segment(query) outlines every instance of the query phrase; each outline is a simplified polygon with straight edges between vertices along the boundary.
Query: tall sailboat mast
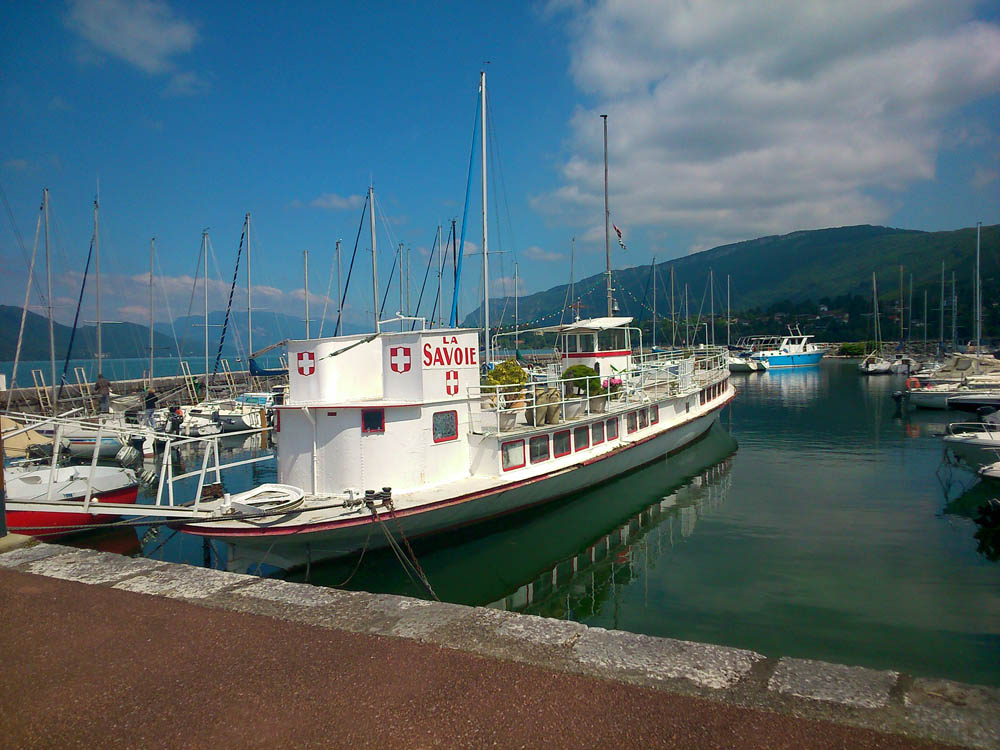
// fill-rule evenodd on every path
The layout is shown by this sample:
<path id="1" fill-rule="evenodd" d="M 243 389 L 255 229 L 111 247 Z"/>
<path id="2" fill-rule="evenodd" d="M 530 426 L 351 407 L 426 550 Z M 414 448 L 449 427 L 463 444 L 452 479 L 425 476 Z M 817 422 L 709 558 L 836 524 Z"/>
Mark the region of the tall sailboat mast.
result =
<path id="1" fill-rule="evenodd" d="M 442 328 L 442 309 L 443 305 L 442 290 L 443 262 L 442 239 L 442 228 L 440 222 L 437 227 L 437 244 L 438 278 L 437 311 L 437 324 L 438 328 Z"/>
<path id="2" fill-rule="evenodd" d="M 55 386 L 56 374 L 54 347 L 54 327 L 52 297 L 52 286 L 50 240 L 49 215 L 49 195 L 47 187 L 43 192 L 43 203 L 45 230 L 44 234 L 45 240 L 45 254 L 47 281 L 47 303 L 49 336 L 51 383 L 53 397 L 57 391 Z M 52 399 L 53 417 L 56 413 L 55 398 Z"/>
<path id="3" fill-rule="evenodd" d="M 481 73 L 480 90 L 481 104 L 481 160 L 483 257 L 484 306 L 485 360 L 487 364 L 492 361 L 490 334 L 490 298 L 488 264 L 488 228 L 487 205 L 487 175 L 486 152 L 486 121 L 487 117 L 486 102 L 486 78 L 485 69 Z"/>
<path id="4" fill-rule="evenodd" d="M 604 187 L 605 221 L 606 259 L 606 283 L 607 305 L 607 317 L 613 316 L 613 296 L 610 257 L 610 218 L 608 194 L 608 152 L 607 119 L 608 115 L 604 114 L 601 117 L 603 121 L 604 145 Z"/>
<path id="5" fill-rule="evenodd" d="M 103 356 L 102 337 L 102 305 L 100 251 L 99 240 L 99 188 L 98 195 L 94 201 L 93 219 L 94 225 L 94 236 L 96 287 L 96 340 L 98 371 L 103 368 L 102 360 Z"/>
<path id="6" fill-rule="evenodd" d="M 205 391 L 204 396 L 207 400 L 209 396 L 209 333 L 208 300 L 208 231 L 203 229 L 203 240 L 202 244 L 203 256 L 204 322 L 204 381 Z"/>
<path id="7" fill-rule="evenodd" d="M 153 330 L 154 322 L 154 296 L 153 289 L 154 267 L 155 238 L 151 238 L 150 243 L 150 267 L 149 290 L 149 387 L 153 388 L 154 368 L 154 334 Z"/>
<path id="8" fill-rule="evenodd" d="M 341 255 L 341 239 L 336 240 L 337 285 L 338 315 L 338 322 L 341 318 L 342 314 L 342 302 Z M 335 336 L 339 334 L 339 330 L 335 330 Z"/>
<path id="9" fill-rule="evenodd" d="M 652 311 L 652 326 L 651 335 L 652 333 L 651 347 L 655 347 L 656 343 L 656 271 L 655 256 L 653 256 L 651 265 L 652 283 L 653 291 L 652 300 L 653 304 Z"/>
<path id="10" fill-rule="evenodd" d="M 731 344 L 731 307 L 730 305 L 731 301 L 730 297 L 731 291 L 731 284 L 730 275 L 727 274 L 727 350 Z"/>
<path id="11" fill-rule="evenodd" d="M 981 353 L 982 303 L 981 295 L 982 293 L 981 283 L 980 248 L 980 238 L 981 220 L 977 225 L 976 264 L 976 287 L 975 291 L 976 307 L 976 321 L 975 325 L 976 339 L 976 351 L 977 355 Z"/>
<path id="12" fill-rule="evenodd" d="M 303 250 L 304 272 L 304 290 L 305 312 L 305 340 L 310 338 L 309 300 L 309 295 L 308 284 L 309 280 L 308 263 L 308 250 Z"/>
<path id="13" fill-rule="evenodd" d="M 251 215 L 248 211 L 245 216 L 245 223 L 247 247 L 247 263 L 246 261 L 247 273 L 248 298 L 247 307 L 248 327 L 247 336 L 247 347 L 248 369 L 249 367 L 249 358 L 254 350 L 252 339 L 252 293 L 251 270 Z"/>
<path id="14" fill-rule="evenodd" d="M 374 190 L 372 185 L 369 186 L 369 209 L 372 262 L 373 286 L 373 304 L 374 328 L 376 333 L 380 332 L 379 315 L 378 286 L 376 242 L 376 231 L 374 207 Z"/>

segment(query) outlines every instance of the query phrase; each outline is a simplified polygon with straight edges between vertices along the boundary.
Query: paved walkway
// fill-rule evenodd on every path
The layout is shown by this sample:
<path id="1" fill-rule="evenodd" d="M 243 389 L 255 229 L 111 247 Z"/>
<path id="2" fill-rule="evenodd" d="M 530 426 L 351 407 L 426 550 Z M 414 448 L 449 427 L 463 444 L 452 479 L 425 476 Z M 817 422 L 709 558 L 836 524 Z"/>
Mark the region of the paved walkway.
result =
<path id="1" fill-rule="evenodd" d="M 580 747 L 769 748 L 940 748 L 944 746 L 818 720 L 797 718 L 465 653 L 423 642 L 335 630 L 266 616 L 208 608 L 176 600 L 0 569 L 0 747 L 244 747 L 305 746 L 407 748 L 452 747 Z"/>

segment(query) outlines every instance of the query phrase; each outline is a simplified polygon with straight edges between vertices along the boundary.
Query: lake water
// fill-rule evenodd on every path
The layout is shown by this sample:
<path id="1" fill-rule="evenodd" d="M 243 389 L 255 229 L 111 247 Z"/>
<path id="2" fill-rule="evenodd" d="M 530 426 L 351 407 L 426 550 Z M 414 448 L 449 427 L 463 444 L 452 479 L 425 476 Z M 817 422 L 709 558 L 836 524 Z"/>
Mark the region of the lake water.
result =
<path id="1" fill-rule="evenodd" d="M 972 508 L 993 493 L 970 474 L 942 465 L 941 430 L 960 416 L 946 412 L 899 415 L 889 394 L 902 386 L 899 377 L 862 378 L 852 361 L 826 360 L 820 367 L 734 376 L 738 398 L 709 435 L 688 450 L 563 502 L 476 529 L 413 545 L 432 587 L 443 601 L 503 608 L 647 634 L 743 647 L 773 656 L 795 656 L 1000 686 L 1000 565 L 977 550 Z M 316 584 L 426 597 L 388 551 L 370 551 L 363 557 L 312 565 L 309 579 Z M 153 556 L 202 562 L 202 542 L 177 534 Z M 274 481 L 271 466 L 247 470 L 240 482 Z M 142 546 L 149 555 L 165 538 L 147 538 Z M 284 576 L 302 581 L 302 570 Z"/>

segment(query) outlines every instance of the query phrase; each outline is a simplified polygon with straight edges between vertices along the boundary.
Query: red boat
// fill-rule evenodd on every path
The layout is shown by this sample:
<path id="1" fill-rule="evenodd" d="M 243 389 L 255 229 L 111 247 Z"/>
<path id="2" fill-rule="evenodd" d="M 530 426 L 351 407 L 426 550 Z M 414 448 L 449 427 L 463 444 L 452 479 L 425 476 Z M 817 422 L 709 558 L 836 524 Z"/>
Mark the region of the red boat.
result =
<path id="1" fill-rule="evenodd" d="M 104 466 L 66 466 L 53 470 L 49 467 L 37 468 L 4 468 L 4 476 L 8 500 L 44 502 L 48 497 L 53 501 L 83 501 L 86 497 L 89 474 L 92 499 L 100 502 L 127 505 L 135 504 L 138 492 L 138 483 L 133 470 Z M 119 519 L 118 514 L 93 514 L 80 511 L 8 511 L 6 515 L 7 525 L 10 532 L 50 539 L 81 531 L 70 527 L 105 523 Z"/>

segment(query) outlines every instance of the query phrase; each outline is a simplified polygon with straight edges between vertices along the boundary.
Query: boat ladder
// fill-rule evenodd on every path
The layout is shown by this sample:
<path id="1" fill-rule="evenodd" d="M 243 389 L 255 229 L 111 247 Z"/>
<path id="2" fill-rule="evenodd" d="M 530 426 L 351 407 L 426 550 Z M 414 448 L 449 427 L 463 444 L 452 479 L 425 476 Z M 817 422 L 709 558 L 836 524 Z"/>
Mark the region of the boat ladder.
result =
<path id="1" fill-rule="evenodd" d="M 189 401 L 192 405 L 198 403 L 197 389 L 194 377 L 192 374 L 189 364 L 185 359 L 180 362 L 180 367 Z"/>
<path id="2" fill-rule="evenodd" d="M 74 372 L 81 398 L 85 404 L 89 407 L 88 411 L 92 413 L 96 412 L 96 409 L 92 393 L 91 394 L 90 384 L 86 376 L 84 368 L 80 366 L 75 366 Z"/>
<path id="3" fill-rule="evenodd" d="M 237 390 L 235 379 L 229 364 L 228 359 L 223 358 L 220 362 L 224 379 L 230 390 L 231 395 L 235 397 Z"/>
<path id="4" fill-rule="evenodd" d="M 43 413 L 47 413 L 52 410 L 51 397 L 48 388 L 45 383 L 44 372 L 40 369 L 33 369 L 31 372 L 34 386 L 40 407 Z"/>

